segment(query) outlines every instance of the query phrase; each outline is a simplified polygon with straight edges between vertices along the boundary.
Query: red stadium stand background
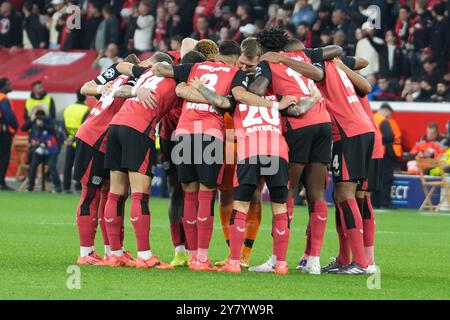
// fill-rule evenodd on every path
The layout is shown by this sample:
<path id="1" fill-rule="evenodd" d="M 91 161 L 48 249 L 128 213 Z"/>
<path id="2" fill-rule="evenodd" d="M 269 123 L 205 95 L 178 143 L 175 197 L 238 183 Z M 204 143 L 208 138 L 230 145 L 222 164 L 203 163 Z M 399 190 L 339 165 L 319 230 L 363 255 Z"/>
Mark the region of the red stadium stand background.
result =
<path id="1" fill-rule="evenodd" d="M 64 107 L 75 101 L 75 91 L 80 88 L 82 84 L 96 77 L 100 71 L 93 70 L 91 66 L 97 55 L 96 51 L 77 50 L 65 52 L 48 50 L 0 49 L 0 77 L 8 77 L 12 82 L 13 92 L 9 95 L 14 102 L 14 109 L 21 126 L 23 122 L 23 111 L 25 100 L 29 95 L 29 91 L 33 82 L 39 80 L 43 82 L 47 92 L 55 98 L 57 113 L 61 118 Z M 428 122 L 438 122 L 441 132 L 445 133 L 445 123 L 450 120 L 450 104 L 424 103 L 389 102 L 395 111 L 394 117 L 397 121 L 402 131 L 404 150 L 410 150 L 414 144 L 425 133 Z M 371 102 L 373 110 L 379 109 L 381 102 Z M 87 103 L 91 106 L 95 103 L 95 99 L 89 99 Z M 13 175 L 15 170 L 10 170 L 8 174 Z M 19 132 L 21 136 L 27 133 Z M 73 56 L 77 56 L 76 60 Z"/>

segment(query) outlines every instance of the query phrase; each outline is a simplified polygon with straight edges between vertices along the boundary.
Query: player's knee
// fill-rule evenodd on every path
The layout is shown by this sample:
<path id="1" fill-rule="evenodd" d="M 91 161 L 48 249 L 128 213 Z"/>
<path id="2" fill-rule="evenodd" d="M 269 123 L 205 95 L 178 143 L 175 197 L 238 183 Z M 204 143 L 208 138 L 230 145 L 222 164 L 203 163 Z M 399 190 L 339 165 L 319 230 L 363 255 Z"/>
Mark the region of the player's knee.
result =
<path id="1" fill-rule="evenodd" d="M 316 187 L 310 188 L 307 189 L 307 198 L 309 202 L 316 201 L 320 201 L 324 199 L 324 191 L 323 186 L 320 188 Z"/>
<path id="2" fill-rule="evenodd" d="M 246 202 L 250 203 L 251 200 L 253 196 L 256 186 L 254 185 L 240 185 L 234 189 L 234 199 L 235 201 Z"/>
<path id="3" fill-rule="evenodd" d="M 238 211 L 244 213 L 248 213 L 250 206 L 250 201 L 234 201 L 233 204 L 233 212 L 234 212 Z"/>
<path id="4" fill-rule="evenodd" d="M 269 190 L 270 198 L 272 203 L 285 204 L 287 200 L 288 192 L 288 191 L 287 187 L 283 186 L 279 186 L 277 187 L 270 187 Z"/>

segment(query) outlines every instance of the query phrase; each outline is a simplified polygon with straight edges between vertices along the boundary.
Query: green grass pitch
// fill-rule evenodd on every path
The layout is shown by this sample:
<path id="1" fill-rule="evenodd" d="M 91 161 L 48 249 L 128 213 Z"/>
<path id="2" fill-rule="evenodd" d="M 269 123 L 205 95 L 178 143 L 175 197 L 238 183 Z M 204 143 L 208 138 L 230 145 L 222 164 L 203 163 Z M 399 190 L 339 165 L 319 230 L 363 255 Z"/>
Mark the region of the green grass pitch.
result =
<path id="1" fill-rule="evenodd" d="M 75 195 L 32 194 L 1 192 L 0 197 L 0 299 L 450 299 L 450 214 L 430 214 L 409 210 L 395 210 L 387 212 L 377 212 L 376 258 L 381 270 L 381 289 L 368 289 L 366 276 L 340 276 L 326 275 L 314 276 L 298 273 L 294 269 L 304 246 L 306 214 L 305 207 L 297 207 L 291 234 L 288 256 L 288 262 L 291 268 L 289 275 L 257 274 L 246 272 L 237 275 L 199 272 L 180 269 L 174 271 L 164 270 L 141 270 L 124 268 L 92 267 L 81 267 L 81 289 L 67 290 L 68 267 L 75 264 L 79 249 L 75 219 L 75 210 L 78 199 Z M 153 198 L 151 202 L 152 224 L 151 237 L 152 251 L 164 261 L 169 262 L 173 256 L 167 217 L 167 199 Z M 267 204 L 264 208 L 262 225 L 253 251 L 252 264 L 263 262 L 270 254 L 272 245 L 270 233 L 271 219 Z M 323 265 L 337 252 L 337 236 L 334 230 L 334 210 L 330 209 L 330 215 L 321 260 Z M 213 261 L 224 258 L 227 252 L 216 209 L 215 227 L 210 254 Z M 126 218 L 126 247 L 135 252 L 135 242 L 130 222 Z M 96 242 L 99 253 L 103 252 L 99 233 Z"/>

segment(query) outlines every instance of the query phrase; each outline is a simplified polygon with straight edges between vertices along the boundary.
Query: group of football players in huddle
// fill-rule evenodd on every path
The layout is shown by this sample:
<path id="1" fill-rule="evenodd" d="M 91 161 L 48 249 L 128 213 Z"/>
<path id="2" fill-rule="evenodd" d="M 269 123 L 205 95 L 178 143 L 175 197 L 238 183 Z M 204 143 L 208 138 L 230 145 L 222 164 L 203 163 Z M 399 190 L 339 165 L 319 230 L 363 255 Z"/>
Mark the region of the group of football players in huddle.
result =
<path id="1" fill-rule="evenodd" d="M 197 271 L 239 272 L 248 267 L 251 252 L 261 221 L 261 195 L 265 184 L 269 192 L 273 216 L 272 225 L 273 249 L 271 259 L 258 266 L 250 267 L 249 271 L 288 274 L 286 258 L 296 195 L 304 188 L 309 210 L 305 251 L 296 268 L 308 273 L 363 274 L 375 272 L 374 250 L 375 222 L 369 192 L 378 188 L 378 161 L 382 156 L 381 139 L 366 95 L 372 90 L 368 81 L 354 71 L 366 67 L 368 63 L 365 59 L 342 55 L 342 48 L 336 46 L 308 49 L 297 39 L 289 38 L 281 28 L 266 28 L 255 37 L 245 39 L 240 45 L 233 41 L 223 41 L 218 45 L 210 40 L 184 39 L 180 52 L 157 52 L 143 62 L 131 55 L 82 87 L 82 95 L 97 96 L 98 101 L 77 133 L 77 146 L 74 175 L 82 184 L 82 193 L 76 214 L 80 243 L 79 265 L 170 269 L 185 266 Z M 155 135 L 159 136 L 164 168 L 170 189 L 169 215 L 170 227 L 175 256 L 171 264 L 160 261 L 150 250 L 151 217 L 149 207 L 151 182 L 156 170 L 157 154 L 155 144 Z M 324 192 L 328 185 L 330 168 L 333 176 L 336 228 L 339 238 L 339 251 L 336 258 L 321 269 L 320 256 L 328 215 Z M 208 250 L 213 232 L 214 212 L 218 189 L 222 227 L 229 249 L 227 259 L 214 264 L 210 261 Z M 137 257 L 124 249 L 124 211 L 126 199 L 131 196 L 130 216 L 137 242 Z M 103 259 L 95 252 L 94 242 L 97 225 L 101 228 L 105 250 Z"/>

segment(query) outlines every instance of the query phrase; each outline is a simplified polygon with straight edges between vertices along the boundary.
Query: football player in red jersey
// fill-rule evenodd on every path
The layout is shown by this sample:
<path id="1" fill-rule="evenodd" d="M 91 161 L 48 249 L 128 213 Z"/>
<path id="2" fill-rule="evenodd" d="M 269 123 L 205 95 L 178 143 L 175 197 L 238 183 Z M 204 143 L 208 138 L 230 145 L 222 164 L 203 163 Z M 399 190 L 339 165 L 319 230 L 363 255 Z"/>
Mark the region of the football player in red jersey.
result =
<path id="1" fill-rule="evenodd" d="M 120 87 L 113 93 L 119 97 L 133 97 L 126 100 L 122 108 L 115 116 L 111 122 L 108 133 L 107 150 L 105 157 L 105 167 L 111 171 L 111 182 L 107 205 L 114 206 L 118 198 L 128 194 L 128 179 L 131 187 L 131 213 L 130 217 L 136 237 L 138 253 L 135 263 L 131 264 L 124 254 L 120 242 L 120 230 L 123 223 L 123 216 L 112 210 L 105 212 L 106 225 L 111 248 L 110 266 L 135 266 L 139 268 L 158 268 L 169 269 L 173 267 L 160 261 L 150 250 L 149 236 L 150 228 L 149 192 L 153 175 L 156 168 L 156 154 L 154 142 L 154 136 L 155 126 L 161 119 L 176 103 L 178 99 L 175 93 L 175 80 L 155 76 L 149 67 L 141 67 L 124 62 L 119 64 L 117 68 L 121 73 L 138 78 L 134 87 Z M 158 51 L 149 59 L 149 66 L 157 62 L 172 63 L 171 57 Z M 154 90 L 154 95 L 149 92 Z M 149 106 L 148 101 L 152 101 Z"/>
<path id="2" fill-rule="evenodd" d="M 183 204 L 184 194 L 176 172 L 176 167 L 172 160 L 171 155 L 174 146 L 174 142 L 171 138 L 175 130 L 181 113 L 183 100 L 179 100 L 179 102 L 161 121 L 159 125 L 159 134 L 163 165 L 170 191 L 170 201 L 168 210 L 172 242 L 175 249 L 175 258 L 171 261 L 171 265 L 175 267 L 187 266 L 189 263 L 189 256 L 185 248 L 185 236 L 182 221 Z M 185 38 L 182 44 L 181 51 L 177 52 L 169 51 L 168 53 L 171 57 L 175 57 L 174 64 L 180 64 L 180 58 L 182 63 L 196 62 L 200 62 L 198 53 L 203 54 L 202 58 L 203 60 L 215 61 L 215 57 L 218 52 L 218 47 L 213 41 L 205 39 L 199 41 L 189 38 Z"/>
<path id="3" fill-rule="evenodd" d="M 324 71 L 324 78 L 318 85 L 325 100 L 326 106 L 332 120 L 333 129 L 332 169 L 335 186 L 333 194 L 336 205 L 336 226 L 340 240 L 340 252 L 337 259 L 322 269 L 323 272 L 350 274 L 366 274 L 368 265 L 364 248 L 362 219 L 355 196 L 358 182 L 366 179 L 369 166 L 371 161 L 375 138 L 375 129 L 370 119 L 361 104 L 353 84 L 346 72 L 354 74 L 364 84 L 359 89 L 359 94 L 367 94 L 370 90 L 370 84 L 363 78 L 359 76 L 349 69 L 345 72 L 337 66 L 335 62 L 324 61 L 321 51 L 319 49 L 309 53 L 312 58 Z M 296 69 L 294 60 L 282 61 L 292 68 Z M 353 262 L 349 260 L 351 251 Z"/>
<path id="4" fill-rule="evenodd" d="M 294 208 L 294 198 L 298 191 L 298 184 L 304 172 L 305 185 L 308 202 L 311 224 L 312 244 L 311 253 L 305 261 L 304 271 L 314 274 L 320 274 L 320 255 L 328 213 L 327 204 L 324 198 L 324 187 L 327 177 L 327 166 L 331 160 L 330 154 L 331 146 L 331 119 L 326 109 L 324 101 L 320 100 L 306 113 L 297 117 L 283 116 L 284 126 L 284 136 L 289 147 L 289 164 L 290 184 L 288 202 L 288 211 L 291 220 Z M 281 95 L 294 95 L 301 101 L 311 96 L 310 88 L 316 88 L 314 81 L 320 80 L 323 76 L 323 71 L 311 64 L 310 58 L 301 50 L 286 50 L 290 52 L 283 52 L 290 41 L 284 31 L 279 28 L 269 28 L 258 34 L 258 39 L 266 53 L 261 57 L 256 78 L 249 90 L 262 95 L 270 85 L 275 93 Z M 297 69 L 295 70 L 282 63 L 284 59 L 295 60 Z M 335 52 L 330 58 L 340 53 L 339 48 L 328 48 Z M 255 267 L 255 271 L 262 268 Z"/>
<path id="5" fill-rule="evenodd" d="M 379 166 L 380 160 L 383 156 L 382 141 L 381 133 L 375 122 L 370 104 L 366 93 L 371 90 L 366 80 L 349 68 L 355 69 L 356 60 L 354 63 L 351 57 L 343 57 L 342 61 L 337 59 L 334 62 L 348 77 L 353 84 L 357 92 L 361 104 L 375 129 L 375 137 L 374 146 L 371 159 L 368 168 L 367 180 L 359 181 L 357 189 L 356 197 L 362 218 L 363 234 L 365 253 L 368 265 L 367 273 L 376 273 L 376 268 L 374 254 L 375 232 L 375 218 L 370 196 L 370 191 L 378 190 L 379 186 Z M 366 63 L 357 63 L 362 67 L 368 64 L 367 60 Z M 355 58 L 360 62 L 363 58 Z"/>
<path id="6" fill-rule="evenodd" d="M 84 265 L 103 263 L 102 259 L 97 255 L 94 249 L 94 241 L 98 222 L 101 227 L 105 251 L 104 261 L 108 261 L 110 253 L 110 248 L 103 217 L 108 190 L 108 184 L 109 172 L 104 169 L 105 137 L 110 122 L 114 115 L 122 106 L 124 99 L 116 98 L 112 95 L 111 89 L 124 84 L 133 85 L 128 78 L 120 75 L 116 68 L 117 64 L 114 64 L 103 73 L 95 79 L 84 84 L 81 89 L 81 94 L 92 96 L 102 95 L 100 99 L 91 111 L 88 117 L 76 134 L 76 153 L 74 165 L 74 179 L 82 183 L 82 194 L 77 210 L 77 223 L 80 242 L 80 255 L 76 263 Z M 140 63 L 136 55 L 130 55 L 124 60 L 134 63 Z"/>

